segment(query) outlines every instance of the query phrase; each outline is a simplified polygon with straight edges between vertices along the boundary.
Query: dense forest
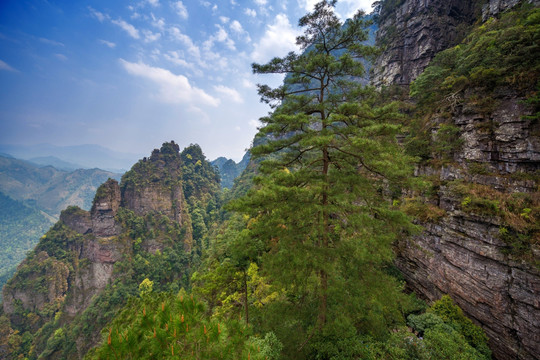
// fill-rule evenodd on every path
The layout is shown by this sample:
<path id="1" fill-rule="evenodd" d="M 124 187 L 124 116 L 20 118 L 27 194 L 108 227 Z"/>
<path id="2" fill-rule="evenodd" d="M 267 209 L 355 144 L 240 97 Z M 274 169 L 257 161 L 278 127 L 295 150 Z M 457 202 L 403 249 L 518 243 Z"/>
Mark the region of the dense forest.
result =
<path id="1" fill-rule="evenodd" d="M 336 1 L 323 0 L 298 21 L 303 33 L 296 40 L 302 51 L 251 66 L 254 74 L 286 74 L 283 84 L 275 88 L 263 84 L 258 87 L 260 98 L 272 108 L 255 138 L 241 174 L 224 160 L 216 165 L 230 169 L 226 179 L 220 179 L 218 169 L 209 162 L 197 144 L 181 150 L 174 142 L 167 143 L 134 165 L 118 183 L 110 179 L 98 189 L 90 212 L 72 206 L 63 211 L 58 222 L 45 234 L 4 289 L 4 305 L 0 315 L 0 358 L 22 358 L 153 359 L 160 358 L 219 359 L 491 359 L 487 336 L 447 295 L 428 303 L 407 289 L 403 276 L 394 264 L 397 243 L 421 233 L 426 222 L 439 220 L 446 213 L 435 203 L 437 180 L 414 172 L 420 167 L 450 164 L 462 143 L 458 128 L 448 120 L 456 100 L 488 108 L 494 105 L 485 99 L 502 86 L 509 86 L 525 96 L 531 122 L 538 122 L 540 9 L 526 4 L 484 23 L 477 22 L 461 43 L 440 53 L 408 89 L 393 86 L 376 88 L 357 81 L 367 74 L 364 65 L 380 53 L 380 49 L 366 43 L 370 21 L 360 11 L 344 25 L 334 12 Z M 508 195 L 456 182 L 462 211 L 501 217 L 500 236 L 507 244 L 505 251 L 518 259 L 534 264 L 533 248 L 538 244 L 538 196 Z M 399 5 L 400 1 L 379 1 L 376 8 L 384 15 Z M 493 170 L 478 164 L 471 164 L 480 175 Z M 26 292 L 35 294 L 33 301 L 16 296 Z M 537 173 L 522 173 L 514 176 L 537 178 Z M 430 123 L 436 113 L 437 123 L 435 134 Z M 485 97 L 466 91 L 472 87 Z"/>

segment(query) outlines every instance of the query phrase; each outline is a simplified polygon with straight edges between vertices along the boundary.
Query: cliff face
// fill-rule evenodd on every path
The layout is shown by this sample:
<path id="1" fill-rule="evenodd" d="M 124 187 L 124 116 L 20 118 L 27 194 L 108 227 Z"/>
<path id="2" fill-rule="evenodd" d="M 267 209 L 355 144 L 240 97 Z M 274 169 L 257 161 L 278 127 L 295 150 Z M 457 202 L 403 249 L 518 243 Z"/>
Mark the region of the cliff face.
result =
<path id="1" fill-rule="evenodd" d="M 435 54 L 457 43 L 464 34 L 463 30 L 476 19 L 477 8 L 476 1 L 446 0 L 407 0 L 398 2 L 399 6 L 383 8 L 380 15 L 379 30 L 377 34 L 377 40 L 385 49 L 383 53 L 375 62 L 373 66 L 373 83 L 378 86 L 383 85 L 408 85 L 423 71 Z M 456 31 L 459 26 L 463 31 Z"/>
<path id="2" fill-rule="evenodd" d="M 525 101 L 525 94 L 506 85 L 492 90 L 470 87 L 455 93 L 456 97 L 444 103 L 425 123 L 432 144 L 441 143 L 441 128 L 455 129 L 455 147 L 445 161 L 427 161 L 418 167 L 416 175 L 423 175 L 434 183 L 433 194 L 424 200 L 440 209 L 440 215 L 427 214 L 421 222 L 425 229 L 420 236 L 398 242 L 396 264 L 404 275 L 410 288 L 430 300 L 435 300 L 448 293 L 469 317 L 481 325 L 488 335 L 494 358 L 500 359 L 540 359 L 540 241 L 537 228 L 540 197 L 539 190 L 540 148 L 540 122 L 529 117 L 534 111 Z M 408 85 L 419 76 L 437 53 L 454 45 L 465 34 L 460 32 L 481 16 L 485 20 L 519 4 L 518 0 L 491 0 L 486 3 L 455 1 L 405 0 L 381 15 L 379 39 L 386 43 L 386 50 L 376 62 L 374 80 L 376 85 Z M 540 5 L 537 1 L 530 1 L 535 6 Z"/>
<path id="3" fill-rule="evenodd" d="M 469 316 L 482 326 L 489 338 L 494 357 L 498 359 L 538 359 L 540 354 L 540 271 L 534 263 L 540 263 L 540 247 L 533 237 L 530 253 L 525 258 L 509 251 L 509 242 L 501 235 L 509 216 L 517 216 L 516 221 L 523 221 L 524 214 L 518 214 L 528 206 L 535 208 L 540 202 L 538 175 L 533 171 L 539 168 L 540 156 L 540 124 L 520 118 L 526 113 L 521 98 L 502 98 L 490 117 L 480 113 L 472 106 L 460 107 L 452 116 L 452 120 L 459 129 L 463 143 L 460 150 L 454 154 L 455 163 L 438 168 L 431 166 L 418 168 L 418 175 L 426 175 L 438 184 L 434 203 L 444 211 L 444 216 L 436 222 L 423 222 L 425 229 L 421 235 L 399 244 L 396 263 L 404 275 L 410 287 L 432 301 L 444 294 L 449 294 Z M 508 210 L 508 203 L 520 198 L 529 198 L 532 205 L 521 205 L 517 214 L 501 213 Z"/>
<path id="4" fill-rule="evenodd" d="M 144 277 L 162 277 L 165 284 L 183 276 L 187 270 L 186 260 L 191 251 L 193 240 L 190 215 L 184 193 L 184 172 L 194 168 L 196 164 L 186 164 L 182 158 L 177 143 L 164 143 L 162 149 L 154 150 L 151 156 L 140 161 L 123 176 L 121 184 L 111 178 L 97 189 L 91 211 L 86 211 L 74 206 L 68 208 L 61 213 L 60 220 L 41 240 L 35 249 L 19 267 L 15 275 L 4 288 L 3 312 L 10 319 L 12 327 L 20 332 L 29 331 L 36 334 L 34 355 L 57 358 L 82 356 L 108 320 L 103 312 L 95 316 L 103 323 L 89 326 L 85 323 L 96 320 L 81 320 L 81 316 L 90 306 L 115 307 L 125 301 L 126 292 L 132 293 Z M 59 328 L 70 336 L 70 340 L 52 340 L 58 333 L 50 333 L 51 329 Z M 69 328 L 71 323 L 82 322 L 84 327 L 95 329 L 82 334 L 77 326 Z M 117 297 L 99 302 L 100 296 L 107 291 Z M 124 286 L 123 293 L 114 293 L 118 281 L 129 284 Z M 217 174 L 213 174 L 212 188 L 219 188 Z M 205 161 L 203 152 L 199 167 L 212 167 Z M 152 261 L 165 263 L 152 269 Z M 211 198 L 203 188 L 199 193 Z M 38 332 L 44 326 L 48 329 Z"/>

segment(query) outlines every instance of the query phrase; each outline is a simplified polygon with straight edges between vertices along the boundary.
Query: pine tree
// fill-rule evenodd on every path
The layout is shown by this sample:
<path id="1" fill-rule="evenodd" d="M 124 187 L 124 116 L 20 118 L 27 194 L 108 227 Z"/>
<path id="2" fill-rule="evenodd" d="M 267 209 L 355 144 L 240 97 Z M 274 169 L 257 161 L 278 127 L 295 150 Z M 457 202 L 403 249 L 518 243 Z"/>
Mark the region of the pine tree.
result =
<path id="1" fill-rule="evenodd" d="M 261 74 L 286 74 L 284 84 L 274 89 L 266 85 L 259 85 L 260 98 L 275 108 L 272 114 L 262 119 L 264 126 L 257 136 L 265 140 L 251 150 L 253 156 L 261 160 L 255 189 L 232 207 L 253 217 L 249 227 L 251 238 L 266 243 L 266 251 L 262 258 L 261 269 L 289 294 L 288 301 L 278 312 L 281 320 L 289 314 L 295 320 L 272 322 L 271 330 L 280 336 L 290 357 L 299 358 L 301 353 L 315 352 L 320 356 L 343 351 L 337 343 L 360 334 L 380 335 L 395 319 L 399 319 L 400 287 L 382 270 L 392 259 L 391 243 L 400 232 L 413 228 L 406 216 L 392 205 L 392 193 L 396 197 L 411 173 L 411 162 L 396 141 L 401 117 L 396 104 L 381 104 L 374 90 L 364 86 L 358 81 L 365 71 L 359 60 L 374 53 L 373 48 L 361 44 L 367 37 L 361 11 L 344 25 L 333 12 L 336 1 L 324 1 L 315 5 L 314 11 L 300 18 L 299 25 L 306 30 L 296 41 L 304 53 L 289 53 L 285 58 L 275 58 L 265 65 L 253 64 L 253 72 Z M 293 354 L 291 345 L 301 352 Z"/>

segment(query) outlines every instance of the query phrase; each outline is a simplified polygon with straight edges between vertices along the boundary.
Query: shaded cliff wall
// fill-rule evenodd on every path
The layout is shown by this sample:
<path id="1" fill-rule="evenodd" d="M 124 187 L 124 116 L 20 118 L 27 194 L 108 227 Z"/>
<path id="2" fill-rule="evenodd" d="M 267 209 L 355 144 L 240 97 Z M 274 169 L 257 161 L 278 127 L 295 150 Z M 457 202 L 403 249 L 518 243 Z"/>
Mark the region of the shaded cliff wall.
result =
<path id="1" fill-rule="evenodd" d="M 417 174 L 427 176 L 434 184 L 435 195 L 426 200 L 443 210 L 440 219 L 422 222 L 425 229 L 420 236 L 397 243 L 398 256 L 396 263 L 412 289 L 430 300 L 438 299 L 442 294 L 448 293 L 469 316 L 483 327 L 489 337 L 494 357 L 498 359 L 540 359 L 540 241 L 534 235 L 529 248 L 517 254 L 504 236 L 506 229 L 504 205 L 512 199 L 525 198 L 537 206 L 539 202 L 540 136 L 540 122 L 524 118 L 533 111 L 525 103 L 523 94 L 504 87 L 494 93 L 486 94 L 480 89 L 470 89 L 461 95 L 458 106 L 448 111 L 444 119 L 432 118 L 428 121 L 434 142 L 441 124 L 448 123 L 457 128 L 461 145 L 448 164 L 443 166 L 432 163 L 418 167 Z M 374 85 L 409 85 L 425 68 L 437 53 L 456 44 L 465 34 L 464 30 L 481 17 L 485 20 L 519 4 L 517 0 L 492 0 L 485 2 L 406 0 L 393 3 L 398 5 L 381 15 L 379 38 L 386 50 L 377 60 L 374 73 Z M 480 203 L 496 206 L 494 210 L 470 206 L 471 194 L 466 191 L 473 192 Z M 491 109 L 487 111 L 475 101 L 469 101 L 475 94 L 477 98 L 491 98 Z M 523 214 L 516 214 L 516 218 L 528 216 L 525 208 Z M 540 1 L 529 1 L 535 6 L 540 6 Z M 498 203 L 503 209 L 496 209 Z"/>
<path id="2" fill-rule="evenodd" d="M 458 43 L 465 34 L 467 27 L 475 21 L 479 12 L 479 1 L 445 0 L 407 0 L 395 2 L 401 5 L 383 8 L 379 18 L 379 29 L 377 33 L 377 42 L 385 50 L 374 63 L 372 81 L 376 85 L 408 85 L 420 74 L 429 63 L 435 54 Z"/>
<path id="3" fill-rule="evenodd" d="M 497 109 L 489 117 L 471 106 L 458 108 L 452 116 L 453 123 L 458 127 L 463 144 L 460 150 L 454 154 L 454 162 L 441 167 L 425 166 L 417 168 L 417 174 L 427 176 L 436 186 L 436 195 L 431 201 L 445 212 L 438 221 L 421 223 L 426 228 L 421 235 L 398 244 L 397 266 L 403 273 L 410 287 L 430 300 L 436 300 L 443 294 L 449 294 L 460 307 L 486 331 L 494 357 L 498 359 L 540 359 L 540 242 L 532 238 L 531 248 L 516 254 L 502 234 L 502 229 L 506 229 L 505 217 L 514 214 L 504 214 L 506 202 L 526 197 L 537 206 L 540 202 L 538 174 L 535 170 L 540 168 L 540 124 L 520 117 L 526 113 L 521 98 L 502 98 Z M 478 201 L 477 206 L 470 206 L 469 201 Z M 520 217 L 524 205 L 515 216 Z"/>

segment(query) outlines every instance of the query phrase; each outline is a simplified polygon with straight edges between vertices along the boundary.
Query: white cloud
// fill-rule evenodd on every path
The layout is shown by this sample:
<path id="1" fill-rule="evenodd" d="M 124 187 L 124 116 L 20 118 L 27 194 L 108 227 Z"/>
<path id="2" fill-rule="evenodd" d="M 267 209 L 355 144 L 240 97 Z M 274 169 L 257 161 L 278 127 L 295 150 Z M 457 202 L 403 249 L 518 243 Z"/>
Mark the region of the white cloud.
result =
<path id="1" fill-rule="evenodd" d="M 113 42 L 108 41 L 106 40 L 100 39 L 99 42 L 109 47 L 110 48 L 115 48 L 116 46 L 117 45 Z"/>
<path id="2" fill-rule="evenodd" d="M 198 61 L 200 61 L 201 56 L 200 54 L 200 50 L 193 42 L 190 37 L 184 34 L 176 27 L 171 27 L 169 30 L 171 36 L 183 44 L 186 48 L 188 53 Z"/>
<path id="3" fill-rule="evenodd" d="M 135 39 L 139 39 L 140 38 L 139 31 L 132 25 L 121 19 L 117 19 L 119 20 L 112 20 L 111 22 L 116 25 L 118 26 L 126 32 L 130 36 Z"/>
<path id="4" fill-rule="evenodd" d="M 229 100 L 230 100 L 237 103 L 243 103 L 244 101 L 241 95 L 234 89 L 221 85 L 214 85 L 214 90 L 221 94 L 226 96 L 228 101 Z"/>
<path id="5" fill-rule="evenodd" d="M 212 4 L 208 1 L 200 1 L 201 4 L 206 7 L 210 7 Z"/>
<path id="6" fill-rule="evenodd" d="M 176 75 L 166 69 L 151 66 L 140 62 L 136 63 L 129 62 L 123 59 L 119 59 L 120 63 L 126 71 L 132 75 L 146 79 L 152 82 L 158 86 L 159 90 L 156 96 L 161 102 L 176 104 L 189 104 L 198 103 L 210 106 L 218 106 L 220 102 L 219 99 L 215 98 L 208 94 L 203 90 L 192 86 L 184 75 Z"/>
<path id="7" fill-rule="evenodd" d="M 254 0 L 255 3 L 260 6 L 263 6 L 267 4 L 267 0 Z"/>
<path id="8" fill-rule="evenodd" d="M 244 39 L 247 43 L 251 42 L 251 39 L 248 33 L 243 28 L 241 24 L 236 20 L 234 20 L 230 25 L 230 29 L 234 32 L 239 35 L 244 35 Z"/>
<path id="9" fill-rule="evenodd" d="M 65 45 L 63 43 L 56 41 L 45 38 L 39 38 L 40 41 L 46 44 L 56 46 L 64 47 Z"/>
<path id="10" fill-rule="evenodd" d="M 230 27 L 232 30 L 239 33 L 243 33 L 244 31 L 244 30 L 241 24 L 236 20 L 235 20 L 231 23 Z"/>
<path id="11" fill-rule="evenodd" d="M 253 119 L 248 122 L 250 123 L 248 123 L 250 127 L 254 128 L 258 128 L 258 127 L 260 124 L 261 123 L 257 120 L 253 120 Z"/>
<path id="12" fill-rule="evenodd" d="M 243 79 L 242 80 L 242 86 L 246 88 L 252 89 L 256 87 L 254 83 L 249 80 L 245 78 Z"/>
<path id="13" fill-rule="evenodd" d="M 286 15 L 282 13 L 277 15 L 273 23 L 268 25 L 264 34 L 258 43 L 255 44 L 254 49 L 251 55 L 252 59 L 258 62 L 264 62 L 269 60 L 275 56 L 283 56 L 290 52 L 298 49 L 296 45 L 296 37 L 299 33 L 299 31 L 292 27 Z"/>
<path id="14" fill-rule="evenodd" d="M 69 59 L 63 54 L 57 53 L 53 55 L 58 59 L 62 61 L 66 61 Z"/>
<path id="15" fill-rule="evenodd" d="M 158 49 L 156 48 L 152 50 L 150 57 L 155 61 L 159 61 L 159 58 L 161 54 L 161 51 Z"/>
<path id="16" fill-rule="evenodd" d="M 88 9 L 89 10 L 91 15 L 97 19 L 99 20 L 97 21 L 103 22 L 104 20 L 109 18 L 109 16 L 98 11 L 89 6 Z"/>
<path id="17" fill-rule="evenodd" d="M 15 72 L 17 72 L 18 71 L 6 63 L 4 61 L 0 60 L 0 70 Z"/>
<path id="18" fill-rule="evenodd" d="M 173 8 L 181 18 L 186 19 L 188 18 L 188 13 L 187 9 L 183 3 L 182 1 L 176 1 L 171 4 Z"/>
<path id="19" fill-rule="evenodd" d="M 180 57 L 180 54 L 176 51 L 170 51 L 166 54 L 164 54 L 165 59 L 166 59 L 176 65 L 184 67 L 191 68 L 194 66 Z"/>
<path id="20" fill-rule="evenodd" d="M 247 7 L 244 11 L 245 14 L 252 17 L 256 17 L 257 15 L 256 11 L 252 9 L 248 8 Z"/>
<path id="21" fill-rule="evenodd" d="M 208 40 L 204 42 L 204 45 L 205 49 L 210 50 L 213 46 L 216 41 L 225 44 L 228 48 L 232 50 L 236 50 L 234 41 L 231 39 L 226 31 L 221 25 L 217 24 L 216 25 L 218 31 L 208 39 Z"/>
<path id="22" fill-rule="evenodd" d="M 160 39 L 161 35 L 160 33 L 154 33 L 148 30 L 143 30 L 144 40 L 146 43 L 152 42 Z"/>
<path id="23" fill-rule="evenodd" d="M 320 1 L 318 0 L 298 0 L 298 5 L 306 11 L 308 11 L 310 12 L 314 10 L 314 5 Z"/>
<path id="24" fill-rule="evenodd" d="M 153 13 L 151 13 L 152 23 L 152 25 L 162 31 L 165 29 L 165 22 L 163 18 L 156 18 Z"/>
<path id="25" fill-rule="evenodd" d="M 223 16 L 221 16 L 219 17 L 221 22 L 224 24 L 228 23 L 230 19 L 230 18 Z"/>
<path id="26" fill-rule="evenodd" d="M 159 0 L 147 0 L 147 1 L 150 5 L 155 7 L 159 5 Z"/>

